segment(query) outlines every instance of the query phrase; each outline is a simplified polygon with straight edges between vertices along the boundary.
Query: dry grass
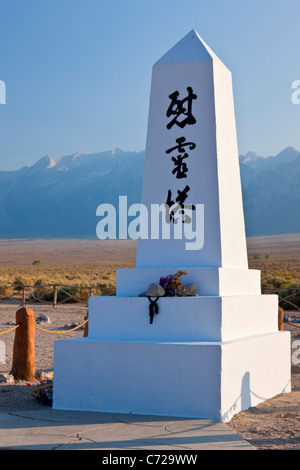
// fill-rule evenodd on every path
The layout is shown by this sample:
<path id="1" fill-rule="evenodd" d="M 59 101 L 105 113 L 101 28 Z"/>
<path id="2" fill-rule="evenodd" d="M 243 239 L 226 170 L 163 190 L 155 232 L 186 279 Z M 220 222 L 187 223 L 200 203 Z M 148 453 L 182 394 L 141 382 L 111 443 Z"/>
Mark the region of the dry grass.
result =
<path id="1" fill-rule="evenodd" d="M 0 240 L 0 286 L 11 285 L 16 281 L 27 285 L 42 284 L 61 284 L 85 286 L 93 286 L 106 285 L 115 288 L 116 282 L 116 268 L 134 267 L 136 258 L 136 241 L 125 241 L 73 240 Z M 256 237 L 247 239 L 249 263 L 249 268 L 261 270 L 262 287 L 287 288 L 293 286 L 300 286 L 300 234 L 265 237 Z M 40 265 L 31 264 L 37 259 L 42 261 Z"/>
<path id="2" fill-rule="evenodd" d="M 116 281 L 116 268 L 135 267 L 136 242 L 129 241 L 121 242 L 108 241 L 106 242 L 86 240 L 0 240 L 0 286 L 8 286 L 16 282 L 20 284 L 30 285 L 41 284 L 62 284 L 84 286 L 95 286 L 104 285 L 115 287 Z M 41 265 L 31 264 L 37 259 L 41 260 Z"/>
<path id="3" fill-rule="evenodd" d="M 247 242 L 248 248 L 249 268 L 261 270 L 261 283 L 264 293 L 268 293 L 268 289 L 278 289 L 274 292 L 277 293 L 282 297 L 286 297 L 292 294 L 294 295 L 288 299 L 300 308 L 300 295 L 295 293 L 295 288 L 300 288 L 300 234 L 286 235 L 250 238 Z M 282 308 L 290 310 L 294 308 L 291 304 L 281 303 Z"/>
<path id="4" fill-rule="evenodd" d="M 0 286 L 8 286 L 15 283 L 27 285 L 36 285 L 59 284 L 77 286 L 94 286 L 105 285 L 114 287 L 116 283 L 116 271 L 117 267 L 133 267 L 135 264 L 104 265 L 106 266 L 94 265 L 63 265 L 44 266 L 38 267 L 32 266 L 0 266 Z"/>

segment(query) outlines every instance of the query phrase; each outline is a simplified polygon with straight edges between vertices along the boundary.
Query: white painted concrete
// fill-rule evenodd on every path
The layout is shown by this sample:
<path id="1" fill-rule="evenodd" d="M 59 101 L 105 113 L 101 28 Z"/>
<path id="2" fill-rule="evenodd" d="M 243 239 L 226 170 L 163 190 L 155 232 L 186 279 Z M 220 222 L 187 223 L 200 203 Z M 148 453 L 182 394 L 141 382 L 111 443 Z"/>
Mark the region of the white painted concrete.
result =
<path id="1" fill-rule="evenodd" d="M 147 287 L 154 282 L 158 283 L 161 276 L 165 277 L 170 274 L 174 274 L 181 269 L 186 271 L 187 274 L 182 277 L 183 284 L 196 284 L 198 288 L 198 295 L 203 296 L 251 295 L 257 295 L 261 294 L 260 274 L 259 270 L 220 268 L 191 268 L 177 267 L 134 269 L 117 269 L 117 290 L 116 295 L 121 297 L 128 296 L 138 296 L 147 290 Z"/>
<path id="2" fill-rule="evenodd" d="M 279 394 L 291 392 L 291 377 L 290 332 L 279 332 L 272 335 L 255 335 L 254 337 L 224 343 L 222 347 L 221 400 L 221 415 L 223 421 L 228 421 L 237 413 L 241 410 L 247 409 L 273 397 Z"/>
<path id="3" fill-rule="evenodd" d="M 278 299 L 276 295 L 266 295 L 262 296 L 204 297 L 179 297 L 169 298 L 163 297 L 158 300 L 159 312 L 153 319 L 153 324 L 149 324 L 149 301 L 146 297 L 135 298 L 125 297 L 121 298 L 105 297 L 91 297 L 89 304 L 89 339 L 103 341 L 169 341 L 174 342 L 181 341 L 226 341 L 258 334 L 274 332 L 278 331 L 278 315 L 277 311 Z"/>
<path id="4" fill-rule="evenodd" d="M 142 199 L 142 203 L 148 207 L 149 213 L 151 204 L 162 204 L 166 202 L 168 189 L 172 189 L 172 194 L 188 185 L 190 189 L 186 204 L 204 204 L 204 247 L 197 251 L 189 251 L 185 249 L 186 240 L 139 239 L 137 249 L 137 268 L 184 266 L 191 267 L 213 267 L 248 268 L 239 168 L 231 78 L 230 72 L 200 38 L 195 31 L 191 31 L 160 60 L 153 67 Z M 179 91 L 179 100 L 187 95 L 187 87 L 192 87 L 193 92 L 197 97 L 192 104 L 192 113 L 196 120 L 195 124 L 186 126 L 182 130 L 175 124 L 170 130 L 166 127 L 170 119 L 166 115 L 170 100 L 169 95 L 175 91 Z M 196 143 L 196 149 L 188 150 L 189 156 L 186 160 L 189 170 L 187 177 L 178 181 L 172 173 L 173 164 L 166 150 L 176 145 L 176 139 L 184 136 L 188 142 Z M 183 55 L 186 50 L 186 61 Z"/>
<path id="5" fill-rule="evenodd" d="M 87 338 L 55 341 L 55 350 L 54 400 L 53 409 L 60 409 L 160 415 L 209 418 L 227 421 L 236 413 L 280 393 L 290 391 L 290 373 L 289 332 L 276 332 L 276 333 L 227 342 L 164 343 L 160 342 L 123 342 L 97 341 Z"/>

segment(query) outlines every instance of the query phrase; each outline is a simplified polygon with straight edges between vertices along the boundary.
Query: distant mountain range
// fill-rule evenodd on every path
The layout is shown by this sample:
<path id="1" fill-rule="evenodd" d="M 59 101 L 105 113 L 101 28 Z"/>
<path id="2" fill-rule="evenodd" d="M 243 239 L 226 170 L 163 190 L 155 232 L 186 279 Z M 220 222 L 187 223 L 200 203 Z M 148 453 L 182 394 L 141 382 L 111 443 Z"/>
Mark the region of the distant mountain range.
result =
<path id="1" fill-rule="evenodd" d="M 140 202 L 145 152 L 125 152 L 119 149 L 87 155 L 79 153 L 53 159 L 48 156 L 44 157 L 31 167 L 24 167 L 17 171 L 0 171 L 0 238 L 96 238 L 95 229 L 99 220 L 96 216 L 96 209 L 99 204 L 110 203 L 117 207 L 119 195 L 128 195 L 128 205 Z M 246 230 L 247 236 L 267 235 L 300 232 L 300 153 L 290 146 L 277 155 L 264 158 L 252 152 L 240 156 L 240 163 Z"/>
<path id="2" fill-rule="evenodd" d="M 247 236 L 269 235 L 300 232 L 300 152 L 291 147 L 288 147 L 274 157 L 269 157 L 265 158 L 257 156 L 254 152 L 249 152 L 244 156 L 240 156 L 240 164 L 246 231 Z"/>

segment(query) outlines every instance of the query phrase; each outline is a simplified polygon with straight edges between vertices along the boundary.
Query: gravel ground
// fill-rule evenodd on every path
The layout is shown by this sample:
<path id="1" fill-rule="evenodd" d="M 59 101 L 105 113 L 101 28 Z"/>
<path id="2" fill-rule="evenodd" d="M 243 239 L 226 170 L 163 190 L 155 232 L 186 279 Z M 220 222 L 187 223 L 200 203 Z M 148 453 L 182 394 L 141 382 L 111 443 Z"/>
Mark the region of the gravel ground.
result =
<path id="1" fill-rule="evenodd" d="M 84 322 L 87 308 L 78 304 L 72 304 L 61 306 L 55 309 L 51 306 L 40 304 L 34 305 L 29 306 L 34 312 L 37 326 L 46 330 L 53 331 L 63 331 L 59 334 L 49 334 L 35 329 L 35 353 L 37 376 L 46 376 L 53 371 L 53 360 L 54 340 L 78 337 L 83 337 L 84 327 L 78 329 L 74 331 L 67 331 L 71 328 L 65 327 L 74 323 L 79 325 Z M 42 405 L 36 399 L 31 396 L 31 392 L 37 385 L 23 382 L 13 383 L 8 383 L 3 380 L 0 384 L 0 412 L 10 412 L 19 410 L 40 409 Z M 13 331 L 0 336 L 0 340 L 4 341 L 6 350 L 6 364 L 0 364 L 0 373 L 9 379 L 9 374 L 12 365 L 13 351 L 13 347 L 15 332 Z M 0 304 L 0 333 L 9 329 L 15 325 L 15 317 L 18 306 L 10 304 Z M 37 320 L 40 315 L 45 315 L 50 319 L 50 323 L 42 322 L 38 324 Z"/>

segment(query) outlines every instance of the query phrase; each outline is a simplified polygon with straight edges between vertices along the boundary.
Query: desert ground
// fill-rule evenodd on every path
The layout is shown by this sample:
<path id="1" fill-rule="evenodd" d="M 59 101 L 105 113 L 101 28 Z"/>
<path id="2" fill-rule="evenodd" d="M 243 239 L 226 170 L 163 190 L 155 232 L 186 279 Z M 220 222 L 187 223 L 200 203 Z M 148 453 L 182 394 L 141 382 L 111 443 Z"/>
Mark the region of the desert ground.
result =
<path id="1" fill-rule="evenodd" d="M 49 284 L 59 283 L 96 286 L 103 283 L 109 286 L 115 286 L 115 275 L 117 267 L 133 267 L 135 263 L 136 243 L 132 241 L 112 241 L 104 242 L 88 240 L 0 240 L 0 288 L 11 285 L 16 279 L 20 279 L 32 285 L 38 280 Z M 257 449 L 288 450 L 300 449 L 300 364 L 292 364 L 292 393 L 280 395 L 234 416 L 228 425 Z M 279 236 L 251 238 L 247 240 L 248 247 L 249 267 L 262 270 L 262 283 L 267 286 L 288 285 L 292 284 L 300 287 L 300 234 Z M 74 331 L 69 331 L 71 324 L 81 324 L 84 320 L 87 310 L 86 304 L 63 304 L 55 308 L 49 303 L 32 303 L 27 306 L 34 311 L 36 322 L 42 313 L 49 318 L 49 322 L 44 322 L 37 325 L 50 333 L 35 330 L 35 349 L 37 376 L 51 374 L 53 368 L 53 349 L 55 340 L 83 336 L 83 327 Z M 0 340 L 4 341 L 6 349 L 6 364 L 0 364 L 0 412 L 12 412 L 18 410 L 37 409 L 44 406 L 31 396 L 31 392 L 36 385 L 31 383 L 13 382 L 9 374 L 12 364 L 14 330 L 0 336 Z M 0 304 L 0 333 L 13 327 L 18 306 L 15 301 L 3 300 Z M 291 332 L 291 342 L 300 339 L 300 329 L 285 324 L 285 329 Z M 295 325 L 300 325 L 300 312 L 287 312 L 291 319 L 299 320 Z M 33 260 L 41 260 L 41 265 L 33 265 Z"/>

